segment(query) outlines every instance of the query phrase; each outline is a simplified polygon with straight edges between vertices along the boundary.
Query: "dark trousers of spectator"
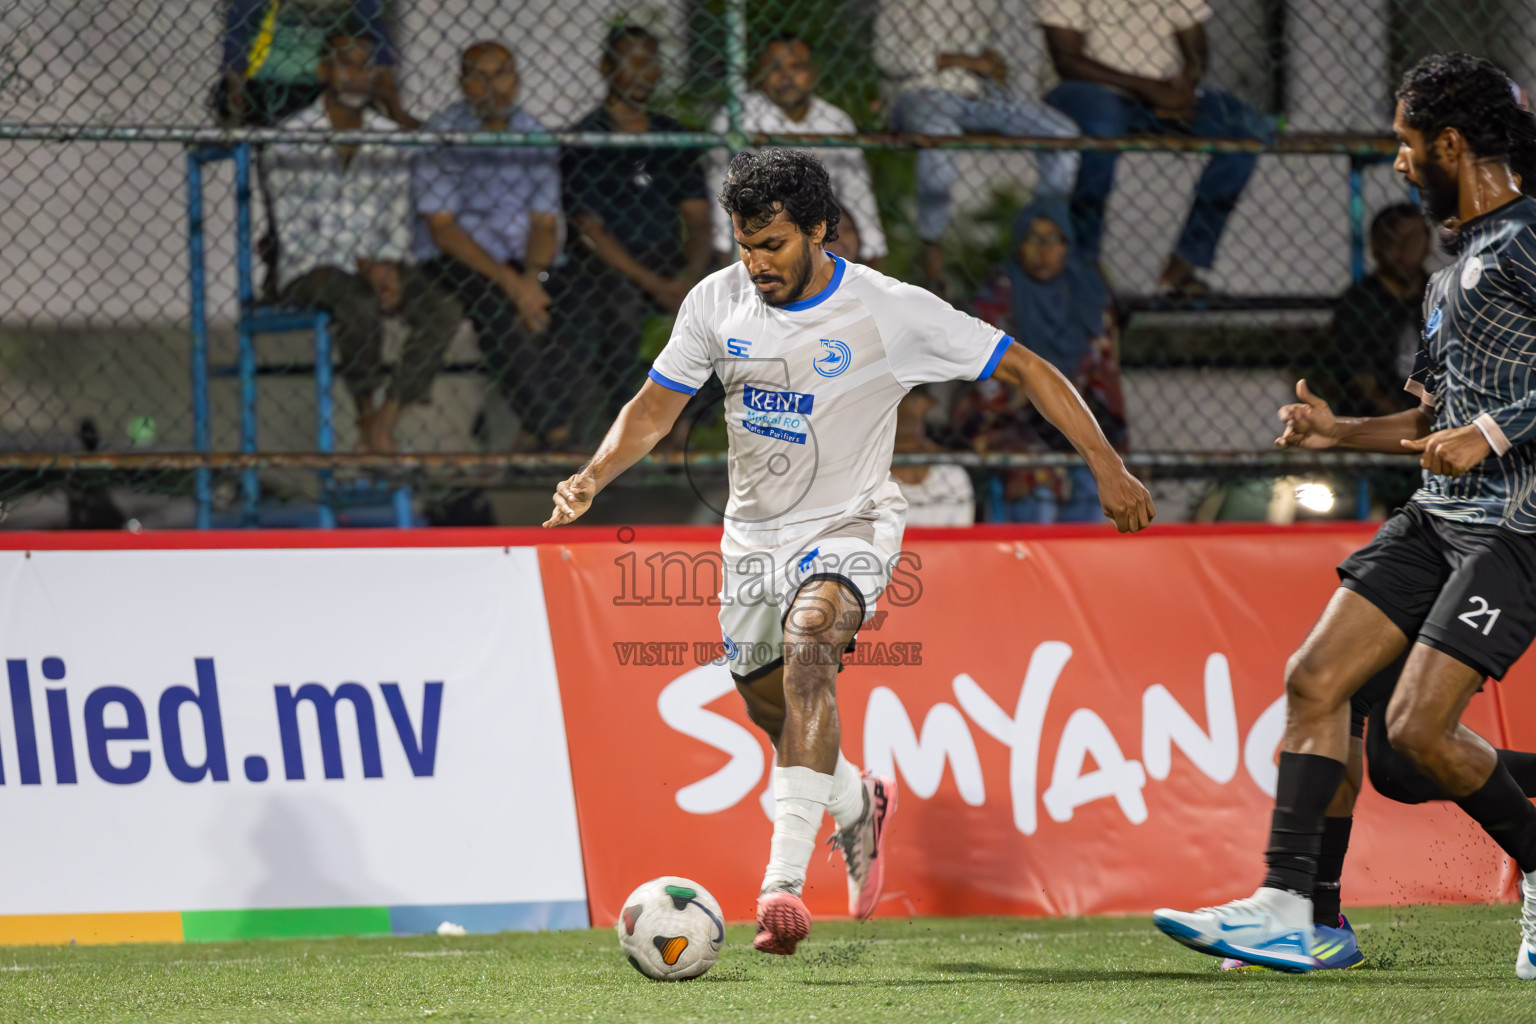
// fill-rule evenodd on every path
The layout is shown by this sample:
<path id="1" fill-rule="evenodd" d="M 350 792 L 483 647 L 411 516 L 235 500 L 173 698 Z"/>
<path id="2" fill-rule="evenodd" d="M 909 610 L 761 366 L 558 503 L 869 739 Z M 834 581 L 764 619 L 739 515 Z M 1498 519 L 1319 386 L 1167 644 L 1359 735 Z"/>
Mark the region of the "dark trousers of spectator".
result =
<path id="1" fill-rule="evenodd" d="M 452 257 L 440 256 L 423 263 L 422 270 L 439 288 L 454 296 L 475 330 L 485 369 L 509 403 L 524 430 L 541 437 L 556 427 L 565 426 L 575 395 L 578 366 L 559 349 L 557 324 L 562 314 L 558 274 L 552 274 L 545 287 L 551 297 L 550 324 L 536 333 L 524 323 L 515 304 L 497 284 Z"/>
<path id="2" fill-rule="evenodd" d="M 1202 89 L 1194 118 L 1189 123 L 1160 120 L 1146 104 L 1096 83 L 1065 80 L 1046 96 L 1046 101 L 1071 116 L 1086 136 L 1103 137 L 1149 134 L 1178 134 L 1201 138 L 1241 139 L 1274 142 L 1273 128 L 1265 117 L 1230 94 Z M 1210 268 L 1224 227 L 1256 165 L 1256 155 L 1222 152 L 1211 157 L 1197 184 L 1194 200 L 1175 252 L 1193 266 Z M 1083 253 L 1092 261 L 1099 260 L 1105 206 L 1113 185 L 1117 153 L 1084 151 L 1071 204 L 1074 227 Z"/>
<path id="3" fill-rule="evenodd" d="M 434 378 L 442 364 L 445 350 L 463 314 L 451 296 L 434 286 L 418 269 L 402 269 L 400 308 L 409 330 L 398 363 L 392 374 L 383 359 L 383 316 L 376 292 L 366 279 L 355 273 L 335 267 L 320 267 L 291 282 L 280 296 L 285 304 L 324 309 L 331 315 L 331 329 L 343 379 L 355 399 L 373 394 L 381 386 L 387 386 L 386 395 L 403 406 L 427 399 Z"/>
<path id="4" fill-rule="evenodd" d="M 644 319 L 656 310 L 645 291 L 591 254 L 578 253 L 568 269 L 571 288 L 577 297 L 564 312 L 560 332 L 568 358 L 577 369 L 573 375 L 564 378 L 571 389 L 573 437 L 589 445 L 599 442 L 612 421 L 641 384 L 641 348 Z"/>

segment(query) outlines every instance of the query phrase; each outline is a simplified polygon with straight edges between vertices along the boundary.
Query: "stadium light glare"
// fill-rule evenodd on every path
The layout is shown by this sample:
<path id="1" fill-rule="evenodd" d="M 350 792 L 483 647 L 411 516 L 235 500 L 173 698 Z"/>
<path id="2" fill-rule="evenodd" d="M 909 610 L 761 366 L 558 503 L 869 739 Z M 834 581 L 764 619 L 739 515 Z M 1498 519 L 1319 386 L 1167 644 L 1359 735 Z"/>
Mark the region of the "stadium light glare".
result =
<path id="1" fill-rule="evenodd" d="M 1298 504 L 1303 508 L 1316 513 L 1327 513 L 1333 509 L 1335 501 L 1334 492 L 1325 484 L 1318 482 L 1304 482 L 1295 487 L 1295 496 Z"/>

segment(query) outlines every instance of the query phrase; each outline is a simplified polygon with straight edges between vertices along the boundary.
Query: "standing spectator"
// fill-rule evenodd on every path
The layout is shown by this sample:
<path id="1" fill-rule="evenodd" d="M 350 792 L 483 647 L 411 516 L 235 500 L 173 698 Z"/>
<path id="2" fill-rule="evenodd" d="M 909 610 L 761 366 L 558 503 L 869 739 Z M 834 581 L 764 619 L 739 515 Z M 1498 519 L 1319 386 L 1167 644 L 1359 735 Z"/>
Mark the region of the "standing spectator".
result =
<path id="1" fill-rule="evenodd" d="M 227 0 L 221 75 L 213 103 L 221 124 L 270 127 L 316 102 L 323 88 L 315 73 L 327 35 L 344 30 L 366 36 L 373 44 L 378 67 L 374 95 L 380 111 L 406 130 L 417 128 L 417 121 L 404 110 L 399 98 L 394 77 L 395 53 L 388 34 L 382 0 Z"/>
<path id="2" fill-rule="evenodd" d="M 1119 369 L 1117 335 L 1105 285 L 1096 268 L 1076 250 L 1071 219 L 1065 201 L 1045 198 L 1022 208 L 1015 220 L 1009 259 L 992 273 L 974 300 L 973 314 L 1008 331 L 1027 348 L 1051 362 L 1077 388 L 1112 446 L 1122 451 L 1126 449 L 1127 431 Z M 1070 443 L 1019 396 L 992 382 L 983 381 L 957 402 L 958 431 L 982 451 L 1072 451 Z M 1009 520 L 1042 522 L 1097 521 L 1102 515 L 1092 474 L 1085 466 L 1063 470 L 1019 470 L 1007 475 L 1002 502 Z"/>
<path id="3" fill-rule="evenodd" d="M 891 124 L 895 131 L 928 135 L 991 133 L 1013 136 L 1075 137 L 1080 133 L 1070 118 L 1042 104 L 1017 100 L 1006 86 L 1011 69 L 1006 59 L 990 47 L 1005 16 L 1001 0 L 951 0 L 942 4 L 926 0 L 881 0 L 875 29 L 874 59 L 897 95 Z M 950 219 L 950 193 L 960 174 L 955 153 L 940 149 L 922 149 L 917 156 L 917 234 L 924 244 L 922 267 L 925 286 L 942 293 L 943 252 L 941 243 Z M 1072 189 L 1079 161 L 1075 150 L 1039 153 L 1040 194 L 1066 196 Z"/>
<path id="4" fill-rule="evenodd" d="M 951 463 L 893 467 L 891 471 L 908 503 L 906 523 L 910 526 L 972 526 L 975 519 L 974 488 L 964 467 Z M 924 418 L 936 402 L 922 386 L 908 392 L 898 404 L 894 448 L 897 454 L 938 452 L 944 450 L 928 437 Z"/>
<path id="5" fill-rule="evenodd" d="M 557 150 L 545 147 L 500 148 L 453 146 L 422 153 L 414 164 L 414 197 L 418 218 L 415 252 L 428 279 L 456 298 L 474 326 L 487 367 L 518 415 L 528 440 L 543 447 L 560 447 L 566 431 L 557 421 L 559 410 L 570 403 L 550 385 L 567 374 L 551 362 L 551 268 L 556 252 L 561 197 Z M 463 52 L 460 81 L 464 98 L 430 119 L 427 128 L 436 131 L 542 132 L 545 127 L 518 106 L 520 80 L 514 55 L 498 42 L 480 42 Z"/>
<path id="6" fill-rule="evenodd" d="M 1420 400 L 1403 389 L 1413 369 L 1422 329 L 1421 303 L 1428 275 L 1425 268 L 1430 246 L 1430 233 L 1420 207 L 1405 202 L 1384 208 L 1371 222 L 1369 237 L 1376 270 L 1346 290 L 1338 301 L 1333 320 L 1331 354 L 1338 364 L 1332 375 L 1345 387 L 1347 401 L 1334 404 L 1340 415 L 1383 416 L 1419 406 Z"/>
<path id="7" fill-rule="evenodd" d="M 1206 67 L 1207 42 L 1203 24 L 1212 14 L 1205 0 L 1041 0 L 1038 15 L 1061 83 L 1046 96 L 1047 102 L 1069 114 L 1087 136 L 1110 137 L 1143 134 L 1176 134 L 1199 138 L 1244 139 L 1272 143 L 1274 130 L 1263 116 L 1230 94 L 1200 87 Z M 1257 156 L 1244 153 L 1213 154 L 1197 184 L 1194 201 L 1179 240 L 1158 278 L 1158 292 L 1187 297 L 1207 294 L 1209 289 L 1196 275 L 1196 268 L 1211 268 L 1223 229 L 1255 167 Z M 1116 152 L 1084 152 L 1071 209 L 1085 259 L 1098 262 L 1105 206 L 1113 185 Z"/>
<path id="8" fill-rule="evenodd" d="M 819 74 L 809 42 L 794 33 L 784 32 L 770 38 L 758 57 L 752 78 L 756 88 L 742 99 L 741 128 L 746 133 L 787 134 L 856 134 L 857 128 L 849 113 L 814 94 Z M 863 150 L 853 148 L 819 149 L 816 154 L 828 171 L 836 198 L 844 214 L 837 241 L 827 247 L 839 255 L 878 268 L 888 248 Z M 712 204 L 714 216 L 714 251 L 734 260 L 736 251 L 730 221 L 718 204 Z M 710 162 L 710 192 L 718 192 L 724 180 L 727 158 L 723 150 L 714 150 Z M 723 133 L 728 129 L 728 117 L 722 110 L 713 122 L 712 131 Z"/>
<path id="9" fill-rule="evenodd" d="M 342 375 L 356 401 L 360 447 L 377 452 L 395 451 L 394 427 L 403 406 L 426 397 L 447 343 L 462 314 L 454 301 L 405 264 L 411 242 L 409 155 L 402 148 L 383 145 L 276 144 L 267 156 L 278 237 L 278 282 L 284 303 L 326 309 L 331 315 Z M 366 109 L 377 99 L 373 41 L 369 36 L 335 33 L 327 37 L 316 74 L 325 89 L 319 102 L 282 122 L 284 130 L 329 129 L 386 133 L 398 130 L 393 122 Z M 393 375 L 382 361 L 382 316 L 400 312 L 411 329 Z"/>
<path id="10" fill-rule="evenodd" d="M 582 376 L 584 421 L 578 428 L 584 436 L 608 423 L 633 388 L 639 369 L 643 318 L 654 309 L 673 314 L 710 264 L 710 198 L 697 151 L 658 146 L 567 149 L 561 156 L 566 209 L 574 229 L 575 257 L 570 286 L 581 289 L 583 301 L 573 305 L 563 331 L 588 369 Z M 634 133 L 685 131 L 680 123 L 649 108 L 662 73 L 656 36 L 634 24 L 621 24 L 606 36 L 600 67 L 609 88 L 604 102 L 574 126 L 572 131 Z"/>

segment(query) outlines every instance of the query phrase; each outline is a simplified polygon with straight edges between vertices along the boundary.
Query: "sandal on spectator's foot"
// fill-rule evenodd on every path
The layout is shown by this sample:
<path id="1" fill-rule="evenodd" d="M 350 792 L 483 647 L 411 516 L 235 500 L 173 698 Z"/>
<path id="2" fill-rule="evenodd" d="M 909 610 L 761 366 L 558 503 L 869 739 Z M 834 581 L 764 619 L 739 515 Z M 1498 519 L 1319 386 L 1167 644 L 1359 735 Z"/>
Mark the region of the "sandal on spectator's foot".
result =
<path id="1" fill-rule="evenodd" d="M 1210 286 L 1195 275 L 1191 274 L 1176 284 L 1166 280 L 1159 280 L 1156 290 L 1156 298 L 1172 302 L 1196 302 L 1209 299 L 1213 294 Z"/>

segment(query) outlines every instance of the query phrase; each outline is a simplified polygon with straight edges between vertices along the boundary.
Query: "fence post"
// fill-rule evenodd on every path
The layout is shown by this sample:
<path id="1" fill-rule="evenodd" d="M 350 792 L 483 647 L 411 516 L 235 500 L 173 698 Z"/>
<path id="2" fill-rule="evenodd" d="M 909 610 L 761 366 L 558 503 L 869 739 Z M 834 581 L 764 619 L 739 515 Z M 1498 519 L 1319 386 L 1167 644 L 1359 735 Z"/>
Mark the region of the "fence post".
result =
<path id="1" fill-rule="evenodd" d="M 727 89 L 726 108 L 728 123 L 727 130 L 732 154 L 746 148 L 741 144 L 742 128 L 742 102 L 747 90 L 747 33 L 746 0 L 727 0 L 724 17 L 726 32 Z"/>
<path id="2" fill-rule="evenodd" d="M 233 149 L 236 168 L 236 259 L 238 282 L 239 349 L 238 354 L 238 373 L 241 408 L 241 452 L 253 453 L 257 450 L 256 392 L 257 388 L 254 337 L 248 320 L 255 301 L 252 262 L 253 234 L 251 217 L 250 146 L 242 141 Z M 242 471 L 243 516 L 246 526 L 258 525 L 259 475 L 255 468 Z"/>
<path id="3" fill-rule="evenodd" d="M 191 340 L 191 364 L 194 423 L 194 450 L 205 454 L 211 450 L 209 411 L 208 348 L 206 315 L 206 290 L 201 151 L 193 150 L 187 154 L 187 182 Z M 211 526 L 211 473 L 206 467 L 195 470 L 196 528 L 207 529 Z"/>

